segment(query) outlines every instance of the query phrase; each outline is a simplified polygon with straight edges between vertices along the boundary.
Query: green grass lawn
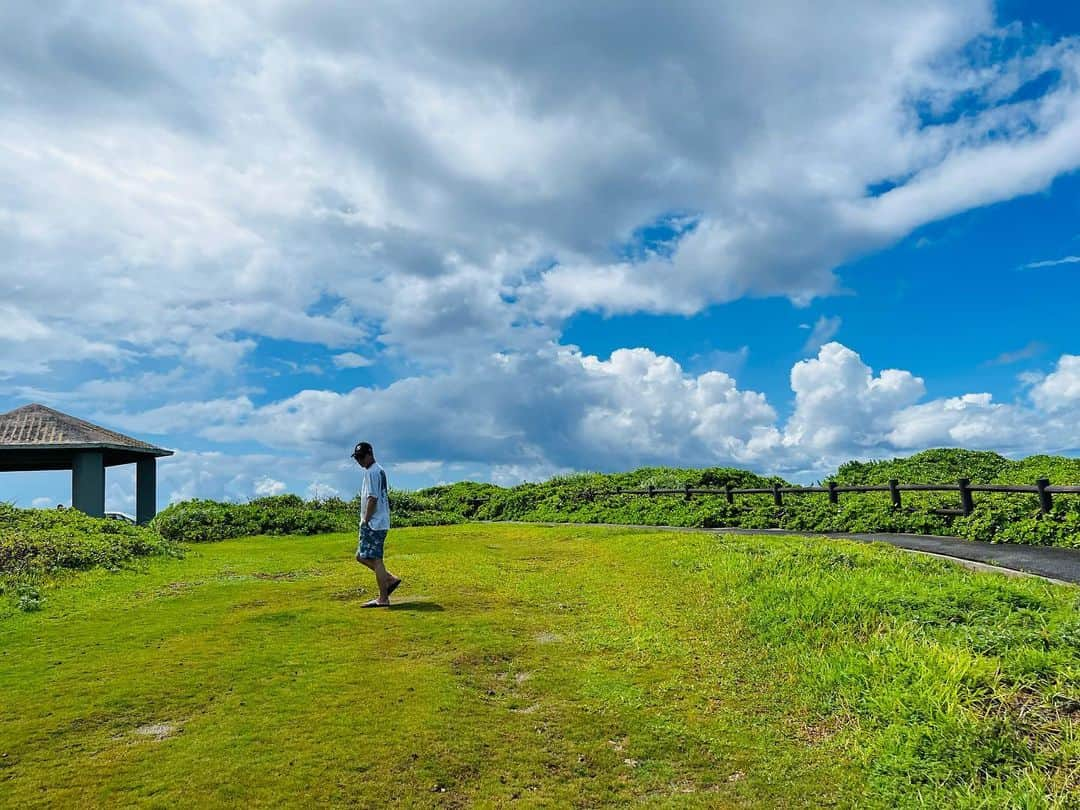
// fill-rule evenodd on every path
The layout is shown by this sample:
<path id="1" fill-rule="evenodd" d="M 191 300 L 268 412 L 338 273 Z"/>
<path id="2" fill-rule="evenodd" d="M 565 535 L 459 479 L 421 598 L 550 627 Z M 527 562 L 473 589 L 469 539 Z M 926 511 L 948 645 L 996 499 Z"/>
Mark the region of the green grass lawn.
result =
<path id="1" fill-rule="evenodd" d="M 359 608 L 372 594 L 373 576 L 353 561 L 354 536 L 249 538 L 189 547 L 185 559 L 154 559 L 131 571 L 81 573 L 44 592 L 44 610 L 26 614 L 0 603 L 0 806 L 220 806 L 591 807 L 1079 807 L 1080 797 L 1080 615 L 1075 588 L 976 573 L 886 547 L 816 539 L 730 536 L 604 528 L 466 525 L 395 530 L 387 542 L 388 567 L 406 580 L 389 611 Z"/>

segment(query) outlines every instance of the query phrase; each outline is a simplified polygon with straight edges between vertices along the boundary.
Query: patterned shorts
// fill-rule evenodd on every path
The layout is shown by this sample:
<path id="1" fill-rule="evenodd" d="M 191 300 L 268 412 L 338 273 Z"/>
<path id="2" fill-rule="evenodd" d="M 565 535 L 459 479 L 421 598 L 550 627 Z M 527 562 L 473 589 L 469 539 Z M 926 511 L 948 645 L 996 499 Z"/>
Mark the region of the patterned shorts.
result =
<path id="1" fill-rule="evenodd" d="M 359 543 L 356 556 L 363 559 L 382 559 L 384 552 L 384 543 L 389 530 L 376 530 L 366 526 L 360 526 Z"/>

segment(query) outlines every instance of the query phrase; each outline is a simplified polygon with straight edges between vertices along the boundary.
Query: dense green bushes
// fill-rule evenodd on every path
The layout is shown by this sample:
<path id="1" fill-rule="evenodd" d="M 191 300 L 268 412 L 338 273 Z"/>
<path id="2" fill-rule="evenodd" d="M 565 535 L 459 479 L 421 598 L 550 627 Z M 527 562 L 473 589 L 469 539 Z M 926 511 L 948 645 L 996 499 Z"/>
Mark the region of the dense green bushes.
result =
<path id="1" fill-rule="evenodd" d="M 197 542 L 215 541 L 235 537 L 255 535 L 316 534 L 341 530 L 338 513 L 327 508 L 316 508 L 294 495 L 281 495 L 257 499 L 245 504 L 224 503 L 207 500 L 191 500 L 173 504 L 157 515 L 152 524 L 165 539 L 174 541 Z"/>
<path id="2" fill-rule="evenodd" d="M 241 504 L 196 499 L 173 504 L 158 514 L 152 525 L 167 540 L 190 542 L 206 542 L 253 535 L 309 535 L 358 529 L 360 507 L 358 495 L 349 502 L 336 497 L 319 500 L 307 501 L 290 494 L 260 498 Z M 394 526 L 399 527 L 417 525 L 440 525 L 463 522 L 465 517 L 430 494 L 392 490 L 389 494 Z"/>
<path id="3" fill-rule="evenodd" d="M 783 480 L 775 477 L 765 478 L 744 470 L 728 468 L 685 469 L 672 468 L 643 468 L 630 472 L 609 474 L 587 473 L 556 477 L 542 483 L 527 483 L 508 489 L 485 483 L 463 482 L 421 490 L 417 495 L 432 499 L 444 508 L 473 520 L 519 520 L 636 523 L 664 524 L 670 505 L 656 506 L 671 499 L 647 499 L 614 494 L 619 489 L 704 487 L 718 488 L 728 484 L 738 488 L 766 487 Z M 700 519 L 704 521 L 717 505 L 698 500 L 689 505 L 694 508 L 701 507 Z M 706 523 L 687 523 L 686 525 L 710 525 Z"/>
<path id="4" fill-rule="evenodd" d="M 679 496 L 631 496 L 614 494 L 617 489 L 704 487 L 764 488 L 784 481 L 730 468 L 689 469 L 645 468 L 633 472 L 604 475 L 592 473 L 560 477 L 538 484 L 523 484 L 509 489 L 466 482 L 416 492 L 471 520 L 501 520 L 665 525 L 699 527 L 781 528 L 810 531 L 863 532 L 894 532 L 951 535 L 977 540 L 1080 547 L 1080 496 L 1057 496 L 1051 514 L 1042 515 L 1035 495 L 978 493 L 974 512 L 967 517 L 935 515 L 932 509 L 959 506 L 957 493 L 902 493 L 903 508 L 895 509 L 886 493 L 842 494 L 839 505 L 831 505 L 823 494 L 786 495 L 783 508 L 775 507 L 770 496 L 739 496 L 732 506 L 721 496 L 695 496 L 691 501 Z M 894 478 L 902 482 L 951 484 L 964 477 L 977 484 L 1032 484 L 1041 477 L 1056 485 L 1080 483 L 1080 459 L 1036 455 L 1016 462 L 991 452 L 935 449 L 906 458 L 872 462 L 847 462 L 829 479 L 841 485 L 880 485 Z"/>
<path id="5" fill-rule="evenodd" d="M 0 595 L 12 594 L 22 610 L 35 610 L 42 604 L 39 589 L 43 577 L 65 570 L 89 569 L 95 567 L 116 568 L 135 558 L 160 554 L 180 554 L 176 541 L 204 542 L 251 535 L 307 535 L 339 531 L 357 531 L 360 500 L 344 501 L 338 497 L 308 502 L 292 494 L 255 499 L 245 504 L 192 500 L 171 505 L 156 517 L 149 528 L 118 521 L 93 518 L 75 510 L 25 510 L 0 502 Z M 391 491 L 390 496 L 395 526 L 448 524 L 465 521 L 463 515 L 443 508 L 436 498 L 418 493 Z"/>
<path id="6" fill-rule="evenodd" d="M 969 478 L 973 484 L 1033 485 L 1039 478 L 1046 478 L 1054 485 L 1080 484 L 1080 459 L 1041 455 L 1013 461 L 995 453 L 936 448 L 910 457 L 869 463 L 850 462 L 842 466 L 831 479 L 842 485 L 882 484 L 893 478 L 905 482 L 953 484 L 961 477 Z M 956 535 L 970 539 L 1038 545 L 1080 546 L 1080 496 L 1056 496 L 1050 514 L 1042 515 L 1036 495 L 977 493 L 972 515 L 943 519 L 943 525 L 931 533 Z M 957 496 L 950 493 L 903 493 L 904 513 L 926 513 L 931 508 L 957 505 Z"/>
<path id="7" fill-rule="evenodd" d="M 448 525 L 465 522 L 465 517 L 456 502 L 445 502 L 427 492 L 415 492 L 392 490 L 388 493 L 393 527 Z M 350 504 L 346 519 L 349 530 L 357 530 L 360 508 L 358 496 Z"/>
<path id="8" fill-rule="evenodd" d="M 484 483 L 462 482 L 415 491 L 390 491 L 393 526 L 445 525 L 471 520 L 498 520 L 759 528 L 848 532 L 899 532 L 951 535 L 977 540 L 1080 547 L 1080 496 L 1056 496 L 1051 514 L 1042 515 L 1035 495 L 976 494 L 974 513 L 966 517 L 934 515 L 932 508 L 958 505 L 955 493 L 903 493 L 903 508 L 895 509 L 886 493 L 843 494 L 838 505 L 829 504 L 825 495 L 787 495 L 783 507 L 775 507 L 770 496 L 739 496 L 733 506 L 722 496 L 637 496 L 616 494 L 617 489 L 676 488 L 766 488 L 783 480 L 731 468 L 686 469 L 646 468 L 613 474 L 583 473 L 507 488 Z M 253 535 L 313 534 L 357 530 L 360 498 L 305 501 L 294 495 L 280 495 L 240 504 L 193 500 L 171 505 L 155 518 L 152 529 L 88 517 L 75 511 L 22 510 L 0 503 L 0 575 L 35 575 L 56 570 L 115 566 L 134 557 L 168 552 L 171 541 L 204 542 Z M 845 463 L 828 479 L 843 485 L 882 484 L 893 478 L 910 483 L 952 483 L 962 476 L 981 484 L 1032 484 L 1038 478 L 1049 478 L 1052 484 L 1080 484 L 1080 460 L 1040 455 L 1014 462 L 994 453 L 959 450 L 931 450 L 900 460 Z"/>
<path id="9" fill-rule="evenodd" d="M 885 484 L 893 478 L 905 483 L 954 484 L 961 477 L 969 478 L 972 483 L 987 484 L 994 482 L 1011 465 L 1017 464 L 996 453 L 991 452 L 956 449 L 935 449 L 922 452 L 907 458 L 867 462 L 851 461 L 841 465 L 836 473 L 825 480 L 846 486 Z M 1033 479 L 1022 482 L 1026 484 L 1035 483 Z"/>
<path id="10" fill-rule="evenodd" d="M 153 530 L 112 520 L 92 518 L 74 510 L 23 510 L 0 502 L 0 594 L 10 592 L 18 596 L 20 608 L 33 611 L 41 602 L 35 585 L 44 575 L 57 573 L 65 569 L 116 568 L 138 557 L 175 553 L 174 547 Z"/>

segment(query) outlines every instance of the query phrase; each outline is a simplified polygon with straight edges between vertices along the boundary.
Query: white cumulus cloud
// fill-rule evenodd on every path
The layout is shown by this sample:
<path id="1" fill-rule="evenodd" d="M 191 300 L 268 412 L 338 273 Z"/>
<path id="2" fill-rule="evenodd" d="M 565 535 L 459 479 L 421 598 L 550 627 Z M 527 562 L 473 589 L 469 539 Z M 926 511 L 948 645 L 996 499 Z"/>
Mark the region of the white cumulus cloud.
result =
<path id="1" fill-rule="evenodd" d="M 163 0 L 153 4 L 8 3 L 0 9 L 0 376 L 9 391 L 74 405 L 126 429 L 164 435 L 172 446 L 197 448 L 161 464 L 168 499 L 203 494 L 244 500 L 266 481 L 301 488 L 316 480 L 349 492 L 347 452 L 359 436 L 378 437 L 388 457 L 434 476 L 516 476 L 651 463 L 736 463 L 809 474 L 836 458 L 949 442 L 1050 449 L 1076 447 L 1076 356 L 1029 383 L 1027 402 L 996 402 L 981 392 L 930 397 L 917 368 L 874 371 L 858 353 L 836 342 L 840 318 L 819 318 L 791 377 L 793 413 L 736 380 L 747 354 L 702 354 L 687 367 L 647 346 L 629 345 L 600 358 L 566 344 L 567 320 L 583 312 L 696 314 L 711 306 L 750 297 L 785 297 L 800 306 L 838 291 L 835 269 L 947 216 L 1041 190 L 1080 166 L 1080 40 L 1035 33 L 999 17 L 993 0 L 762 0 L 754 4 L 473 0 L 408 4 L 284 0 L 226 5 Z M 305 389 L 279 372 L 361 367 L 371 361 L 379 387 Z M 268 393 L 240 382 L 269 365 L 278 377 Z M 659 222 L 671 233 L 652 242 L 641 233 Z M 214 442 L 242 447 L 238 455 L 214 455 Z M 724 334 L 717 345 L 742 346 L 744 336 Z M 1039 430 L 1024 428 L 1025 413 L 1044 418 Z"/>
<path id="2" fill-rule="evenodd" d="M 372 360 L 359 354 L 352 352 L 348 352 L 334 355 L 332 359 L 334 364 L 337 368 L 349 369 L 366 367 L 372 365 Z"/>
<path id="3" fill-rule="evenodd" d="M 689 313 L 747 296 L 783 296 L 801 304 L 836 290 L 833 268 L 937 219 L 1040 189 L 1080 165 L 1080 57 L 1075 39 L 1037 39 L 997 19 L 991 0 L 930 0 L 805 3 L 771 0 L 755 4 L 629 3 L 589 8 L 570 2 L 369 3 L 360 14 L 351 3 L 283 1 L 228 7 L 165 1 L 150 6 L 8 5 L 0 14 L 0 236 L 7 321 L 23 325 L 0 335 L 0 374 L 45 375 L 66 359 L 129 364 L 149 353 L 188 369 L 230 373 L 265 340 L 309 342 L 371 358 L 378 338 L 395 358 L 442 367 L 492 351 L 533 351 L 557 338 L 564 318 L 581 311 Z M 671 244 L 618 259 L 612 248 L 658 218 L 681 222 Z M 1060 77 L 1036 97 L 1013 98 L 1022 84 L 1050 72 Z M 969 111 L 955 120 L 944 115 L 962 100 Z M 78 302 L 78 317 L 55 303 Z"/>
<path id="4" fill-rule="evenodd" d="M 835 342 L 822 346 L 815 357 L 797 362 L 790 372 L 796 407 L 784 420 L 762 393 L 742 389 L 733 377 L 719 370 L 690 374 L 672 359 L 646 349 L 621 349 L 604 359 L 563 346 L 529 357 L 502 355 L 471 371 L 405 379 L 383 389 L 358 388 L 348 392 L 307 391 L 266 405 L 204 412 L 201 435 L 226 442 L 257 441 L 273 449 L 257 455 L 183 450 L 160 463 L 161 492 L 168 501 L 198 496 L 237 500 L 287 491 L 351 494 L 356 488 L 356 464 L 347 456 L 357 438 L 369 439 L 394 480 L 429 481 L 476 479 L 512 484 L 585 469 L 616 470 L 645 465 L 715 466 L 734 465 L 811 481 L 848 459 L 884 457 L 936 446 L 964 446 L 1020 454 L 1067 451 L 1080 446 L 1075 410 L 1058 409 L 1067 398 L 996 403 L 987 392 L 928 399 L 923 379 L 904 369 L 873 370 L 856 351 Z M 1077 364 L 1066 354 L 1046 378 L 1056 392 Z M 122 426 L 131 420 L 120 414 L 114 421 Z"/>
<path id="5" fill-rule="evenodd" d="M 785 443 L 806 452 L 836 453 L 863 452 L 881 444 L 883 435 L 890 430 L 892 421 L 900 410 L 914 404 L 925 394 L 924 380 L 905 370 L 886 369 L 875 375 L 857 353 L 839 343 L 833 342 L 821 347 L 817 357 L 797 362 L 791 372 L 791 387 L 795 395 L 795 409 L 785 428 Z"/>
<path id="6" fill-rule="evenodd" d="M 284 482 L 273 479 L 267 476 L 264 476 L 255 481 L 254 491 L 255 495 L 262 497 L 282 494 L 287 491 L 287 486 Z"/>
<path id="7" fill-rule="evenodd" d="M 1080 411 L 1080 355 L 1062 355 L 1058 362 L 1056 369 L 1032 387 L 1031 398 L 1040 409 L 1049 412 Z"/>

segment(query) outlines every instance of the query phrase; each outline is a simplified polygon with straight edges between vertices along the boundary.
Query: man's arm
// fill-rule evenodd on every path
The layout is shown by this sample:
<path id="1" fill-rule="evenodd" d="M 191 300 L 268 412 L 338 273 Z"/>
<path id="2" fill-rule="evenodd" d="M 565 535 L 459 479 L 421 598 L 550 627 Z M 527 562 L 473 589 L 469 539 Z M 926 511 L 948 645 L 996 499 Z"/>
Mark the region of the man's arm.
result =
<path id="1" fill-rule="evenodd" d="M 377 507 L 377 498 L 370 494 L 361 506 L 361 513 L 362 517 L 361 524 L 368 524 L 372 518 Z M 364 475 L 367 476 L 367 490 L 369 493 L 378 492 L 373 486 L 371 470 L 364 470 Z"/>
<path id="2" fill-rule="evenodd" d="M 362 523 L 366 524 L 369 523 L 375 512 L 377 507 L 377 500 L 375 497 L 369 496 L 364 506 L 364 510 Z"/>

